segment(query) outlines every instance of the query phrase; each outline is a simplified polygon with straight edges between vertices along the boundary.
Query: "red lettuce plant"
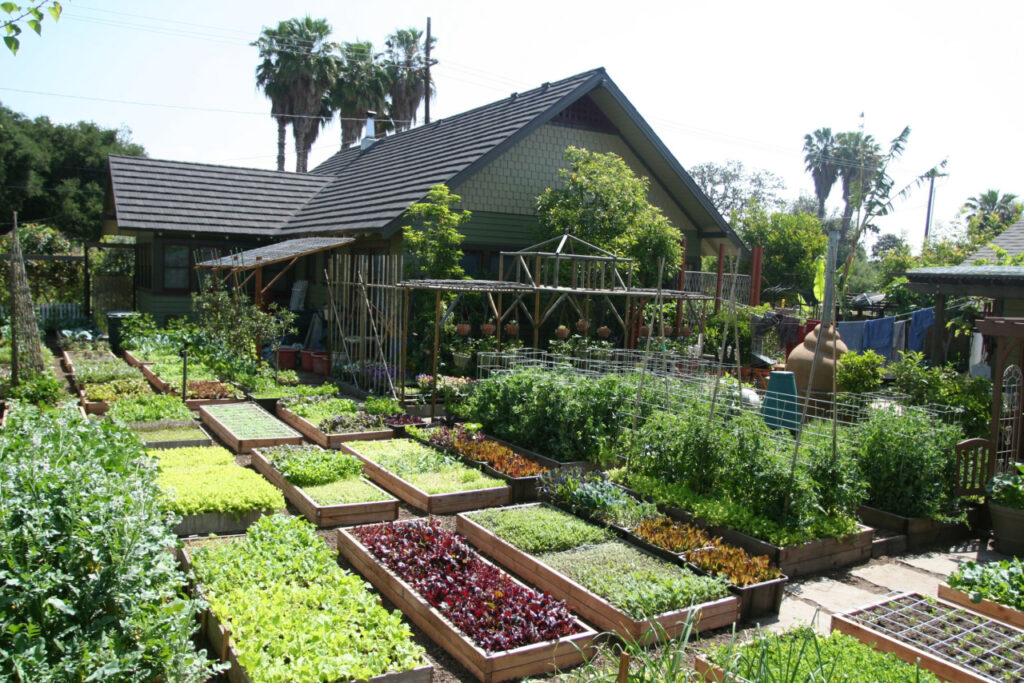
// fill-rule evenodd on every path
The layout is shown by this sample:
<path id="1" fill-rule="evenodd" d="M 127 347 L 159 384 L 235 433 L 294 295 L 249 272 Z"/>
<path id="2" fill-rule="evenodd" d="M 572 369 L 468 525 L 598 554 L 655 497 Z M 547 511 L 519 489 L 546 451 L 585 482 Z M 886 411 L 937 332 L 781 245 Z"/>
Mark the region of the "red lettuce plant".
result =
<path id="1" fill-rule="evenodd" d="M 579 633 L 574 617 L 565 604 L 546 594 L 515 583 L 508 574 L 483 560 L 460 536 L 442 528 L 439 521 L 416 520 L 405 522 L 394 522 L 355 528 L 352 532 L 382 563 L 394 572 L 482 648 L 490 652 L 503 651 Z"/>

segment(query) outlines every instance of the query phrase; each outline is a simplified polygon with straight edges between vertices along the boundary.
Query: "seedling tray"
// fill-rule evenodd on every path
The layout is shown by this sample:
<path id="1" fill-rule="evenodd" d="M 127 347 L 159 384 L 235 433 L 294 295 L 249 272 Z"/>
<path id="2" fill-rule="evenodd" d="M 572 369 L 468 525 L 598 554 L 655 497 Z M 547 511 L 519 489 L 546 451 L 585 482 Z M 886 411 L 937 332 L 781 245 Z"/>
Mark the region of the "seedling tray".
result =
<path id="1" fill-rule="evenodd" d="M 370 479 L 408 504 L 430 514 L 450 514 L 464 511 L 510 504 L 512 491 L 509 486 L 504 486 L 441 494 L 428 494 L 360 453 L 348 444 L 339 444 L 340 449 L 358 457 L 363 463 L 364 471 Z"/>
<path id="2" fill-rule="evenodd" d="M 927 597 L 917 593 L 900 593 L 891 595 L 867 605 L 832 617 L 832 629 L 851 635 L 878 649 L 893 653 L 911 664 L 919 660 L 921 667 L 944 679 L 956 682 L 972 682 L 1018 680 L 1024 679 L 1024 630 L 993 620 L 984 615 L 943 600 Z"/>
<path id="3" fill-rule="evenodd" d="M 201 633 L 205 636 L 211 647 L 211 656 L 217 657 L 221 663 L 231 663 L 225 675 L 229 683 L 255 683 L 246 670 L 238 661 L 231 639 L 232 634 L 229 626 L 221 622 L 211 608 L 208 607 L 198 615 Z M 433 666 L 425 665 L 408 671 L 385 674 L 371 678 L 368 683 L 431 683 Z M 177 556 L 183 571 L 188 575 L 192 575 L 191 551 L 186 545 L 176 550 Z M 201 586 L 193 584 L 189 587 L 193 594 L 205 600 Z"/>
<path id="4" fill-rule="evenodd" d="M 344 526 L 396 520 L 398 516 L 398 500 L 394 498 L 385 500 L 333 505 L 320 505 L 311 498 L 302 489 L 288 482 L 281 474 L 258 450 L 253 450 L 251 457 L 251 465 L 274 485 L 281 489 L 287 499 L 312 523 L 318 527 L 327 527 Z M 367 485 L 382 491 L 370 482 L 363 480 Z"/>
<path id="5" fill-rule="evenodd" d="M 1002 622 L 1024 630 L 1024 612 L 1003 604 L 984 599 L 977 603 L 971 601 L 967 593 L 963 591 L 951 588 L 948 584 L 943 583 L 938 586 L 938 596 L 943 599 Z"/>
<path id="6" fill-rule="evenodd" d="M 395 436 L 394 430 L 388 428 L 374 431 L 339 433 L 327 434 L 312 423 L 277 403 L 276 413 L 279 418 L 311 441 L 322 447 L 336 449 L 344 442 L 352 441 L 389 439 Z"/>
<path id="7" fill-rule="evenodd" d="M 731 625 L 739 618 L 740 600 L 732 596 L 655 616 L 648 619 L 635 619 L 596 594 L 497 536 L 465 515 L 457 514 L 456 531 L 468 539 L 470 543 L 487 554 L 508 570 L 555 597 L 566 601 L 572 609 L 588 622 L 605 631 L 614 631 L 623 638 L 639 642 L 651 642 L 678 637 L 686 628 L 686 622 L 693 615 L 697 615 L 692 627 L 695 631 L 704 632 Z"/>
<path id="8" fill-rule="evenodd" d="M 580 632 L 554 641 L 547 641 L 500 652 L 490 653 L 478 646 L 441 613 L 434 608 L 409 585 L 377 560 L 370 550 L 346 530 L 338 530 L 337 543 L 339 550 L 346 560 L 382 594 L 392 602 L 414 623 L 472 673 L 480 682 L 489 683 L 522 678 L 564 669 L 579 664 L 594 652 L 593 642 L 598 634 L 591 628 L 577 619 L 576 625 Z"/>
<path id="9" fill-rule="evenodd" d="M 237 454 L 249 453 L 255 448 L 283 445 L 299 445 L 302 441 L 302 436 L 289 427 L 281 423 L 271 415 L 255 404 L 247 403 L 238 403 L 221 406 L 200 406 L 199 411 L 201 419 L 221 441 Z M 241 419 L 264 423 L 267 427 L 267 436 L 237 435 L 230 425 L 237 419 Z M 230 420 L 226 411 L 232 413 Z"/>
<path id="10" fill-rule="evenodd" d="M 696 525 L 732 544 L 740 547 L 755 555 L 768 555 L 770 561 L 791 578 L 812 574 L 871 560 L 874 531 L 869 527 L 861 525 L 856 533 L 842 539 L 828 538 L 813 540 L 799 545 L 777 546 L 729 528 L 710 525 L 686 511 L 676 508 L 669 508 L 666 513 L 674 519 Z"/>

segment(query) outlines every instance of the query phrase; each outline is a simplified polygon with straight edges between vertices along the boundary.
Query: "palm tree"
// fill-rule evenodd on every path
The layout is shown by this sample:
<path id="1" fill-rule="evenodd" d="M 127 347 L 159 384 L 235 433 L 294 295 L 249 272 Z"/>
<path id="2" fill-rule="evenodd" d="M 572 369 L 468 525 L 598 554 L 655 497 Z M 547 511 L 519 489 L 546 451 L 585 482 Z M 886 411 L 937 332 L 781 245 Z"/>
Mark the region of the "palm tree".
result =
<path id="1" fill-rule="evenodd" d="M 271 115 L 278 125 L 277 154 L 277 171 L 283 171 L 285 166 L 286 129 L 290 121 L 291 106 L 289 89 L 281 70 L 281 61 L 279 56 L 282 49 L 282 35 L 277 29 L 265 28 L 258 39 L 250 44 L 259 48 L 259 55 L 262 60 L 256 69 L 256 84 L 272 102 Z M 284 21 L 279 27 L 283 27 Z"/>
<path id="2" fill-rule="evenodd" d="M 428 95 L 424 77 L 427 72 L 426 45 L 423 40 L 423 32 L 414 27 L 406 29 L 400 29 L 387 37 L 385 56 L 390 83 L 388 90 L 391 102 L 390 114 L 397 132 L 409 129 L 416 121 L 418 108 Z M 431 49 L 436 43 L 436 37 L 431 37 Z M 435 92 L 432 80 L 430 92 Z"/>
<path id="3" fill-rule="evenodd" d="M 281 22 L 276 29 L 265 29 L 256 44 L 264 61 L 257 69 L 257 81 L 259 85 L 261 73 L 266 75 L 266 81 L 273 84 L 271 91 L 266 94 L 272 99 L 272 116 L 276 110 L 279 123 L 279 167 L 283 169 L 283 150 L 280 145 L 281 118 L 286 116 L 292 127 L 296 153 L 296 172 L 306 172 L 309 149 L 317 133 L 310 132 L 322 125 L 319 117 L 323 97 L 335 79 L 339 66 L 336 54 L 337 44 L 327 41 L 332 29 L 325 19 L 313 19 L 307 15 L 304 19 L 294 18 Z"/>
<path id="4" fill-rule="evenodd" d="M 1016 201 L 1017 195 L 1010 193 L 1002 194 L 997 190 L 991 189 L 974 197 L 970 197 L 963 206 L 964 211 L 968 213 L 968 217 L 983 217 L 995 213 L 1001 223 L 1007 223 L 1015 216 L 1019 214 L 1019 209 Z"/>
<path id="5" fill-rule="evenodd" d="M 803 150 L 805 154 L 806 170 L 811 173 L 815 188 L 815 193 L 818 203 L 817 216 L 819 220 L 823 220 L 825 215 L 825 203 L 838 177 L 838 168 L 835 163 L 834 156 L 836 143 L 830 128 L 821 128 L 805 136 Z"/>
<path id="6" fill-rule="evenodd" d="M 381 62 L 380 55 L 374 52 L 372 43 L 365 41 L 353 43 L 344 43 L 341 47 L 341 64 L 339 73 L 328 94 L 332 108 L 339 111 L 341 117 L 342 147 L 350 146 L 360 138 L 369 111 L 383 113 L 385 109 L 389 83 L 387 71 Z"/>
<path id="7" fill-rule="evenodd" d="M 842 184 L 844 210 L 842 215 L 840 233 L 844 243 L 851 224 L 854 211 L 861 206 L 865 198 L 869 193 L 882 159 L 880 146 L 871 135 L 866 135 L 858 131 L 841 133 L 835 135 L 835 148 L 833 156 Z"/>

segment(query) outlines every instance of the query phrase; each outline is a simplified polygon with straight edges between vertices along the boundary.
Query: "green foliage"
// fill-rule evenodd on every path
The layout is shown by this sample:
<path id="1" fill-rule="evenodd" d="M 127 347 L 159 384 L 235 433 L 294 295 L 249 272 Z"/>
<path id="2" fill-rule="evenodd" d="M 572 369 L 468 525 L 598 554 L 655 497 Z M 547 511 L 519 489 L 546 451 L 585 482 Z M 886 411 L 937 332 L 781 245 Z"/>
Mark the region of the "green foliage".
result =
<path id="1" fill-rule="evenodd" d="M 78 382 L 83 384 L 96 383 L 102 383 L 122 379 L 142 378 L 140 371 L 119 359 L 111 358 L 105 360 L 83 361 L 75 361 L 75 376 Z"/>
<path id="2" fill-rule="evenodd" d="M 894 376 L 897 391 L 909 395 L 909 404 L 925 406 L 932 404 L 950 407 L 957 410 L 956 421 L 962 428 L 965 438 L 988 436 L 991 413 L 992 386 L 990 380 L 979 377 L 972 377 L 960 374 L 950 365 L 929 368 L 924 365 L 924 356 L 919 352 L 905 353 L 900 360 L 887 366 Z"/>
<path id="3" fill-rule="evenodd" d="M 881 387 L 884 371 L 885 358 L 870 349 L 862 353 L 850 352 L 843 354 L 839 361 L 836 375 L 838 385 L 843 392 L 861 393 L 877 391 Z"/>
<path id="4" fill-rule="evenodd" d="M 468 514 L 472 521 L 486 528 L 499 537 L 523 551 L 532 554 L 540 554 L 559 551 L 606 542 L 613 538 L 611 532 L 558 509 L 537 505 L 479 511 Z"/>
<path id="5" fill-rule="evenodd" d="M 159 503 L 155 466 L 128 431 L 106 422 L 86 421 L 72 408 L 44 412 L 19 405 L 0 434 L 0 499 L 0 549 L 5 587 L 0 615 L 0 679 L 15 681 L 205 681 L 210 674 L 192 642 L 196 613 L 203 605 L 182 595 L 184 578 L 168 549 L 177 543 Z"/>
<path id="6" fill-rule="evenodd" d="M 149 454 L 158 460 L 160 469 L 159 484 L 164 494 L 161 498 L 166 508 L 180 515 L 191 515 L 212 512 L 230 513 L 238 517 L 253 510 L 271 512 L 285 508 L 285 502 L 280 491 L 254 471 L 236 465 L 232 454 L 222 447 L 195 447 L 187 448 L 150 450 Z"/>
<path id="7" fill-rule="evenodd" d="M 815 263 L 817 259 L 824 256 L 827 245 L 827 238 L 822 230 L 820 220 L 808 214 L 769 213 L 759 205 L 752 205 L 740 215 L 737 230 L 740 236 L 748 246 L 764 246 L 763 277 L 767 285 L 791 285 L 812 291 L 816 272 Z"/>
<path id="8" fill-rule="evenodd" d="M 785 183 L 781 177 L 765 169 L 746 170 L 742 162 L 735 160 L 729 160 L 722 164 L 707 162 L 688 166 L 687 171 L 708 197 L 722 216 L 729 216 L 733 211 L 740 212 L 752 203 L 772 208 L 782 209 L 785 203 L 777 194 L 785 189 Z"/>
<path id="9" fill-rule="evenodd" d="M 202 440 L 209 441 L 209 437 L 193 422 L 179 426 L 170 426 L 175 424 L 173 421 L 169 423 L 156 423 L 166 425 L 164 426 L 143 429 L 131 428 L 134 435 L 147 446 L 163 442 L 198 441 Z"/>
<path id="10" fill-rule="evenodd" d="M 569 373 L 526 370 L 497 374 L 479 382 L 467 402 L 467 413 L 481 423 L 485 432 L 563 462 L 582 460 L 598 462 L 605 458 L 608 448 L 631 421 L 631 416 L 621 410 L 622 405 L 630 405 L 636 400 L 637 378 L 632 376 L 606 375 L 598 378 L 580 376 Z M 655 391 L 648 387 L 640 412 L 641 420 L 645 419 L 655 398 Z"/>
<path id="11" fill-rule="evenodd" d="M 25 6 L 20 6 L 13 2 L 6 2 L 0 3 L 0 7 L 9 17 L 2 22 L 2 27 L 5 33 L 4 42 L 12 54 L 16 55 L 20 47 L 20 41 L 18 37 L 22 31 L 20 23 L 24 22 L 27 27 L 34 31 L 37 35 L 41 35 L 44 8 L 56 23 L 59 19 L 62 12 L 61 3 L 54 0 L 46 0 L 41 2 L 37 1 Z"/>
<path id="12" fill-rule="evenodd" d="M 80 300 L 82 289 L 82 264 L 66 261 L 25 261 L 25 270 L 28 277 L 33 303 L 59 303 Z M 66 236 L 48 225 L 29 223 L 18 226 L 18 234 L 22 251 L 26 254 L 65 255 L 73 253 L 73 246 Z M 9 268 L 5 265 L 0 270 L 0 304 L 10 307 L 9 294 L 12 288 Z M 10 241 L 3 238 L 0 242 L 0 254 L 10 254 Z M 0 141 L 5 132 L 0 129 Z"/>
<path id="13" fill-rule="evenodd" d="M 241 664 L 253 680 L 268 682 L 366 680 L 383 673 L 407 670 L 422 665 L 424 654 L 398 611 L 387 612 L 365 582 L 337 565 L 334 551 L 328 549 L 309 523 L 300 518 L 275 515 L 263 517 L 251 526 L 242 541 L 205 544 L 196 549 L 193 559 L 196 577 L 209 600 L 213 612 L 232 627 L 232 643 Z"/>
<path id="14" fill-rule="evenodd" d="M 541 561 L 600 596 L 635 619 L 650 617 L 729 596 L 727 585 L 723 579 L 695 575 L 689 570 L 647 554 L 621 541 L 614 540 L 602 544 L 585 546 L 540 556 Z"/>
<path id="15" fill-rule="evenodd" d="M 855 428 L 855 437 L 857 458 L 868 488 L 869 504 L 889 512 L 908 517 L 935 517 L 941 515 L 947 508 L 955 474 L 955 455 L 953 449 L 960 437 L 958 428 L 937 422 L 928 416 L 912 410 L 894 411 L 890 409 L 871 410 L 868 417 Z"/>
<path id="16" fill-rule="evenodd" d="M 461 196 L 451 194 L 446 185 L 434 185 L 429 191 L 425 201 L 411 205 L 405 215 L 413 222 L 403 228 L 405 249 L 411 258 L 408 275 L 412 277 L 439 279 L 459 279 L 465 275 L 460 263 L 463 255 L 460 246 L 465 237 L 457 229 L 472 217 L 469 211 L 454 211 L 453 207 L 461 201 Z"/>
<path id="17" fill-rule="evenodd" d="M 390 415 L 405 412 L 401 404 L 395 399 L 388 397 L 378 397 L 370 395 L 364 400 L 364 409 L 368 414 L 375 415 Z"/>
<path id="18" fill-rule="evenodd" d="M 81 388 L 87 401 L 114 401 L 120 399 L 146 395 L 152 393 L 149 383 L 143 376 L 115 379 L 103 383 L 91 384 L 86 384 Z"/>
<path id="19" fill-rule="evenodd" d="M 996 190 L 989 190 L 969 199 L 964 204 L 962 211 L 967 216 L 967 230 L 968 238 L 975 244 L 979 245 L 987 242 L 1002 233 L 1005 229 L 1019 220 L 1024 210 L 1024 204 L 1018 201 L 1016 195 L 1008 193 L 1003 194 Z"/>
<path id="20" fill-rule="evenodd" d="M 836 681 L 870 681 L 874 683 L 905 683 L 912 680 L 921 683 L 938 683 L 938 678 L 916 665 L 907 663 L 892 654 L 877 650 L 853 637 L 836 631 L 826 636 L 818 635 L 812 627 L 798 627 L 782 633 L 759 633 L 749 642 L 739 645 L 732 643 L 715 648 L 710 655 L 710 660 L 725 670 L 728 681 L 734 678 L 751 681 L 818 681 L 825 683 Z"/>
<path id="21" fill-rule="evenodd" d="M 64 399 L 68 398 L 64 385 L 55 376 L 52 371 L 46 370 L 42 372 L 29 374 L 21 377 L 18 385 L 14 387 L 8 387 L 5 392 L 7 400 L 16 400 L 39 406 L 52 406 Z"/>
<path id="22" fill-rule="evenodd" d="M 893 304 L 897 313 L 903 313 L 931 305 L 931 296 L 914 292 L 909 287 L 909 280 L 903 276 L 893 278 L 883 289 L 887 304 Z"/>
<path id="23" fill-rule="evenodd" d="M 626 528 L 633 528 L 642 521 L 657 518 L 659 514 L 655 505 L 638 500 L 600 474 L 576 468 L 562 468 L 555 470 L 550 470 L 542 476 L 542 491 L 545 497 L 581 516 Z"/>
<path id="24" fill-rule="evenodd" d="M 9 218 L 13 210 L 24 216 L 46 216 L 50 225 L 72 240 L 98 239 L 101 231 L 104 195 L 109 179 L 108 154 L 145 156 L 143 146 L 131 142 L 128 129 L 108 129 L 91 122 L 56 124 L 44 116 L 31 119 L 0 105 L 0 183 L 7 188 L 0 196 L 0 214 Z"/>
<path id="25" fill-rule="evenodd" d="M 326 419 L 339 415 L 356 413 L 358 409 L 357 403 L 350 399 L 331 397 L 315 398 L 300 397 L 280 400 L 279 405 L 313 423 L 317 424 Z"/>
<path id="26" fill-rule="evenodd" d="M 649 286 L 655 286 L 659 258 L 665 257 L 664 275 L 668 277 L 678 272 L 682 258 L 680 243 L 682 235 L 648 199 L 649 179 L 639 176 L 615 153 L 601 154 L 570 146 L 564 154 L 570 168 L 559 169 L 559 175 L 564 187 L 546 189 L 537 199 L 538 220 L 546 238 L 568 233 L 604 249 L 635 259 L 634 266 L 642 281 Z"/>
<path id="27" fill-rule="evenodd" d="M 948 583 L 951 588 L 967 592 L 972 601 L 990 600 L 1024 612 L 1024 561 L 1018 558 L 1011 558 L 1003 561 L 980 564 L 973 561 L 963 562 L 948 578 Z"/>
<path id="28" fill-rule="evenodd" d="M 275 468 L 279 470 L 286 480 L 299 487 L 313 486 L 330 483 L 338 480 L 360 476 L 363 470 L 362 463 L 356 456 L 344 452 L 332 450 L 328 451 L 315 446 L 280 446 L 261 450 Z"/>
<path id="29" fill-rule="evenodd" d="M 148 394 L 140 396 L 120 399 L 115 401 L 111 404 L 107 414 L 110 419 L 120 423 L 151 422 L 165 420 L 192 420 L 192 413 L 180 398 L 166 394 Z"/>
<path id="30" fill-rule="evenodd" d="M 409 439 L 367 441 L 359 444 L 357 449 L 361 454 L 430 495 L 504 486 L 503 482 L 466 465 L 442 452 Z"/>
<path id="31" fill-rule="evenodd" d="M 317 504 L 323 506 L 390 500 L 392 497 L 380 489 L 359 478 L 350 478 L 348 479 L 340 479 L 329 483 L 303 488 L 304 492 Z"/>
<path id="32" fill-rule="evenodd" d="M 710 407 L 700 400 L 683 407 L 681 413 L 659 411 L 653 414 L 629 441 L 626 452 L 634 471 L 639 474 L 657 477 L 668 483 L 679 482 L 696 493 L 709 493 L 721 478 L 728 463 L 729 437 L 716 421 L 709 419 Z"/>
<path id="33" fill-rule="evenodd" d="M 987 483 L 986 488 L 991 500 L 1003 506 L 1024 510 L 1024 464 L 1015 462 L 1016 472 L 1009 471 L 995 476 L 991 481 Z"/>
<path id="34" fill-rule="evenodd" d="M 241 366 L 258 362 L 261 344 L 269 343 L 275 345 L 287 334 L 296 332 L 294 326 L 295 314 L 275 304 L 269 305 L 269 310 L 265 311 L 255 304 L 240 289 L 215 290 L 193 295 L 193 309 L 197 312 L 199 329 L 205 336 L 205 348 L 200 350 L 203 361 L 223 376 L 237 378 L 238 374 L 252 373 L 252 369 Z"/>

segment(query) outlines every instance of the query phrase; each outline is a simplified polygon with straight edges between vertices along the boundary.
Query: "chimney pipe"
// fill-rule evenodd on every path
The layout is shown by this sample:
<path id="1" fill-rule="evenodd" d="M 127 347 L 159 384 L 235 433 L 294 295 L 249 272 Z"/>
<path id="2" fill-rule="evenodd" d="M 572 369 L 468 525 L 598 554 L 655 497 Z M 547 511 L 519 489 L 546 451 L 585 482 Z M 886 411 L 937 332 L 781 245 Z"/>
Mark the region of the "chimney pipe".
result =
<path id="1" fill-rule="evenodd" d="M 364 131 L 364 135 L 360 143 L 361 149 L 364 150 L 368 149 L 377 142 L 375 135 L 375 119 L 376 111 L 369 110 L 367 113 L 367 117 Z"/>

